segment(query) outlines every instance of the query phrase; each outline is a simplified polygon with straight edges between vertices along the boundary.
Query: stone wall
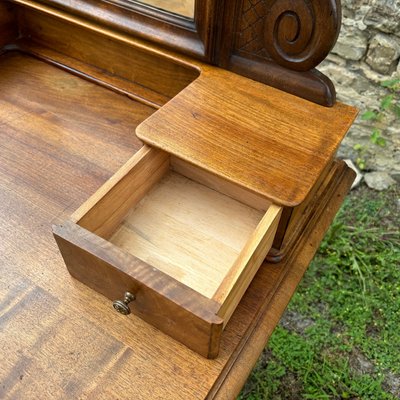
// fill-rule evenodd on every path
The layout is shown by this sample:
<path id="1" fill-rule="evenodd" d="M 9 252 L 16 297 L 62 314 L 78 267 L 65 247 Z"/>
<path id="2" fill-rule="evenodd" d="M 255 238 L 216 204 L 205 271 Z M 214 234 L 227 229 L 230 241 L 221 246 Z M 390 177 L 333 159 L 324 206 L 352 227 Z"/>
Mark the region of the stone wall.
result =
<path id="1" fill-rule="evenodd" d="M 329 56 L 318 68 L 333 80 L 336 87 L 338 100 L 354 105 L 360 109 L 360 115 L 368 109 L 378 109 L 382 98 L 389 93 L 380 85 L 382 81 L 400 77 L 400 0 L 342 0 L 342 29 L 336 45 Z M 360 150 L 354 150 L 354 145 L 362 146 L 362 157 L 365 161 L 365 169 L 372 171 L 384 171 L 400 182 L 400 119 L 396 119 L 392 112 L 389 116 L 384 118 L 380 123 L 383 137 L 386 141 L 386 146 L 382 147 L 372 143 L 370 138 L 374 122 L 361 120 L 360 116 L 344 141 L 338 156 L 355 160 L 360 157 Z"/>

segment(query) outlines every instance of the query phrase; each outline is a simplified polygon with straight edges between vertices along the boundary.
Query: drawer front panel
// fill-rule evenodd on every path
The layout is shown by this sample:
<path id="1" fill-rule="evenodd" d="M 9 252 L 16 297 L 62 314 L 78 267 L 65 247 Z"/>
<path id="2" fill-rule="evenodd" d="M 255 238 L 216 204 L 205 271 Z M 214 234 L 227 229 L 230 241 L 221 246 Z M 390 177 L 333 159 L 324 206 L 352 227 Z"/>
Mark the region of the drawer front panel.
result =
<path id="1" fill-rule="evenodd" d="M 74 224 L 66 222 L 62 225 L 53 226 L 54 235 L 70 274 L 77 279 L 112 300 L 123 298 L 125 292 L 129 291 L 135 295 L 135 299 L 129 306 L 134 314 L 166 333 L 195 351 L 208 358 L 214 358 L 218 353 L 220 335 L 222 331 L 223 320 L 216 315 L 218 304 L 185 286 L 129 254 L 125 253 L 105 240 Z"/>

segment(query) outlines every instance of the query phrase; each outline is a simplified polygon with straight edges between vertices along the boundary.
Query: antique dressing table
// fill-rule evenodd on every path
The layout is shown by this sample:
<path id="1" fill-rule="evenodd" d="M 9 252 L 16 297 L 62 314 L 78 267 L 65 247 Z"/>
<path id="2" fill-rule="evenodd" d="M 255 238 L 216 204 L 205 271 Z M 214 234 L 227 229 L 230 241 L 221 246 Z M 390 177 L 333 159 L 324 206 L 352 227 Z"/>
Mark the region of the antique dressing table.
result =
<path id="1" fill-rule="evenodd" d="M 295 290 L 354 179 L 354 174 L 344 163 L 335 159 L 336 150 L 356 115 L 356 109 L 337 102 L 331 81 L 315 69 L 334 45 L 340 28 L 340 3 L 333 0 L 303 2 L 234 0 L 161 1 L 95 0 L 12 0 L 0 2 L 0 231 L 1 235 L 0 322 L 0 398 L 183 399 L 232 399 L 239 392 Z"/>

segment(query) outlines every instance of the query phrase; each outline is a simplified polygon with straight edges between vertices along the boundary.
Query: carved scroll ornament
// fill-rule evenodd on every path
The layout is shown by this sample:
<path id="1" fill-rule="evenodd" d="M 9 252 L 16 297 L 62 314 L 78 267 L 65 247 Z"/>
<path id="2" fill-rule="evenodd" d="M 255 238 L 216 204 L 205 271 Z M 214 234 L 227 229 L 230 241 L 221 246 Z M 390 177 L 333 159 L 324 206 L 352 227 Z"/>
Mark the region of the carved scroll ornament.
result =
<path id="1" fill-rule="evenodd" d="M 243 0 L 242 9 L 242 15 L 236 49 L 241 53 L 246 53 L 271 60 L 289 69 L 300 71 L 306 71 L 312 69 L 324 59 L 335 43 L 340 29 L 340 3 L 335 0 Z"/>

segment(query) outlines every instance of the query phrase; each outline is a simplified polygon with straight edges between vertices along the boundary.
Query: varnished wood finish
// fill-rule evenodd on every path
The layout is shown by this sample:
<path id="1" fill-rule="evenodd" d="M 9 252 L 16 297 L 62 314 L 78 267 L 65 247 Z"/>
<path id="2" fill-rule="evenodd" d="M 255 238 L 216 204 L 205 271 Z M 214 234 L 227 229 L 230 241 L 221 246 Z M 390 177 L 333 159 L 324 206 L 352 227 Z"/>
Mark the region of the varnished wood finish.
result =
<path id="1" fill-rule="evenodd" d="M 144 146 L 71 216 L 71 220 L 54 227 L 54 235 L 71 275 L 90 287 L 112 299 L 127 291 L 136 295 L 133 312 L 205 357 L 217 357 L 222 326 L 226 326 L 232 314 L 271 247 L 282 209 L 270 203 L 263 212 L 215 190 L 218 186 L 228 190 L 231 196 L 238 192 L 241 200 L 245 197 L 246 189 L 232 190 L 232 186 L 217 182 L 222 180 L 216 176 L 206 179 L 213 184 L 211 189 L 204 185 L 204 179 L 199 183 L 170 170 L 170 158 L 167 152 Z M 191 174 L 189 164 L 184 170 L 192 179 L 198 172 Z M 249 203 L 255 198 L 251 193 Z"/>
<path id="2" fill-rule="evenodd" d="M 283 0 L 251 2 L 247 0 L 238 0 L 217 2 L 213 0 L 196 0 L 194 21 L 155 9 L 139 2 L 127 2 L 123 0 L 98 1 L 94 0 L 77 0 L 73 2 L 65 2 L 61 0 L 13 0 L 14 3 L 28 6 L 59 17 L 66 16 L 70 19 L 80 19 L 85 27 L 94 23 L 103 34 L 110 30 L 114 34 L 138 37 L 172 50 L 181 52 L 210 63 L 214 64 L 325 106 L 332 106 L 335 102 L 335 92 L 334 87 L 328 78 L 313 68 L 324 59 L 336 41 L 340 26 L 340 0 L 324 0 L 300 1 L 295 4 Z"/>
<path id="3" fill-rule="evenodd" d="M 340 3 L 336 0 L 323 0 L 299 1 L 294 3 L 283 0 L 261 0 L 256 2 L 249 0 L 241 0 L 238 10 L 239 17 L 234 46 L 236 54 L 245 57 L 271 60 L 286 68 L 299 71 L 307 71 L 317 66 L 329 53 L 336 41 L 340 28 L 341 17 L 340 10 Z"/>
<path id="4" fill-rule="evenodd" d="M 291 243 L 295 243 L 308 220 L 314 211 L 313 209 L 319 202 L 323 187 L 328 187 L 330 183 L 330 177 L 335 176 L 334 171 L 337 165 L 337 163 L 332 160 L 326 167 L 318 179 L 316 183 L 307 196 L 304 202 L 295 207 L 283 207 L 282 214 L 273 244 L 268 257 L 268 261 L 272 261 L 279 262 L 285 255 Z"/>
<path id="5" fill-rule="evenodd" d="M 103 168 L 103 178 L 108 170 L 109 160 L 95 153 L 101 145 L 101 140 L 105 141 L 109 140 L 108 148 L 115 154 L 115 160 L 120 167 L 132 152 L 142 146 L 141 142 L 134 136 L 133 132 L 137 124 L 153 113 L 154 109 L 81 79 L 29 56 L 14 51 L 0 56 L 0 74 L 1 100 L 0 117 L 4 133 L 16 132 L 9 139 L 16 140 L 26 134 L 46 142 L 48 148 L 64 153 L 63 145 L 72 152 L 76 150 L 87 152 L 87 157 L 93 164 Z M 86 178 L 79 171 L 79 159 L 73 172 L 76 174 L 77 186 Z M 24 123 L 29 127 L 29 131 L 24 133 Z M 86 140 L 86 150 L 80 143 Z M 92 134 L 95 129 L 98 136 Z M 7 139 L 2 143 L 6 146 Z M 71 186 L 68 190 L 75 191 Z M 63 190 L 58 194 L 62 196 Z"/>
<path id="6" fill-rule="evenodd" d="M 133 134 L 135 126 L 199 76 L 214 68 L 172 50 L 185 51 L 184 46 L 193 46 L 190 54 L 202 57 L 203 49 L 188 36 L 175 46 L 167 44 L 175 35 L 174 28 L 165 33 L 166 41 L 144 42 L 129 27 L 129 16 L 110 13 L 106 3 L 95 2 L 100 13 L 89 15 L 94 1 L 61 2 L 46 0 L 13 0 L 9 13 L 8 2 L 0 4 L 0 37 L 3 45 L 14 41 L 18 32 L 23 39 L 17 45 L 43 62 L 12 51 L 0 59 L 0 266 L 0 394 L 0 398 L 83 399 L 135 398 L 140 399 L 220 399 L 235 398 L 295 289 L 354 178 L 353 173 L 344 165 L 334 170 L 332 178 L 320 195 L 321 206 L 316 205 L 307 222 L 300 230 L 286 258 L 277 265 L 263 264 L 221 336 L 220 354 L 216 360 L 207 360 L 135 316 L 121 317 L 110 306 L 110 301 L 69 276 L 52 237 L 50 226 L 65 219 L 143 145 Z M 226 68 L 235 68 L 234 63 L 225 64 L 238 56 L 242 63 L 241 73 L 266 83 L 271 75 L 271 84 L 317 102 L 325 101 L 323 86 L 308 77 L 317 76 L 314 71 L 294 73 L 288 69 L 231 54 L 233 23 L 218 21 L 218 36 L 205 29 L 200 34 L 209 40 L 210 60 Z M 237 184 L 223 185 L 225 191 L 237 193 Z M 215 25 L 215 13 L 199 6 L 199 10 L 208 14 Z M 237 7 L 224 7 L 220 2 L 221 10 L 237 12 Z M 81 12 L 73 7 L 66 9 L 74 4 L 83 7 Z M 175 22 L 164 18 L 164 27 Z M 210 174 L 205 173 L 200 178 L 208 181 Z M 258 194 L 250 201 L 258 204 Z M 294 27 L 288 23 L 289 34 Z M 208 347 L 209 354 L 216 350 Z"/>
<path id="7" fill-rule="evenodd" d="M 181 61 L 167 52 L 163 53 L 150 46 L 145 46 L 136 40 L 113 33 L 113 37 L 106 37 L 113 32 L 103 30 L 93 24 L 92 29 L 88 31 L 83 20 L 63 14 L 56 13 L 62 19 L 58 20 L 46 14 L 52 10 L 45 8 L 46 13 L 35 12 L 21 7 L 18 11 L 20 27 L 23 36 L 29 38 L 28 44 L 33 41 L 33 51 L 63 63 L 65 56 L 77 60 L 81 60 L 86 64 L 93 66 L 102 71 L 104 75 L 125 80 L 127 85 L 134 83 L 143 87 L 141 95 L 148 99 L 154 98 L 154 94 L 147 94 L 149 90 L 158 94 L 158 103 L 162 104 L 178 93 L 199 75 L 198 65 Z M 46 50 L 49 46 L 52 51 Z"/>
<path id="8" fill-rule="evenodd" d="M 144 122 L 138 126 L 136 135 L 148 144 L 162 149 L 208 171 L 212 171 L 228 180 L 266 197 L 277 204 L 293 207 L 303 202 L 332 158 L 358 111 L 352 107 L 339 103 L 331 108 L 326 108 L 223 70 L 211 70 L 203 73 L 200 77 Z"/>
<path id="9" fill-rule="evenodd" d="M 294 2 L 282 0 L 236 0 L 233 6 L 231 1 L 226 1 L 223 10 L 224 29 L 221 35 L 218 50 L 218 64 L 237 73 L 267 84 L 325 106 L 331 106 L 335 103 L 336 97 L 334 86 L 329 79 L 314 68 L 323 60 L 335 44 L 340 28 L 341 15 L 340 2 L 336 0 L 315 0 L 307 1 L 301 0 Z"/>
<path id="10" fill-rule="evenodd" d="M 213 53 L 215 22 L 217 18 L 215 0 L 204 0 L 196 1 L 194 18 L 190 19 L 159 10 L 139 2 L 127 2 L 119 0 L 102 1 L 94 0 L 76 0 L 72 2 L 66 2 L 62 0 L 43 0 L 35 1 L 15 0 L 20 4 L 31 4 L 38 3 L 85 18 L 85 19 L 110 28 L 115 31 L 124 33 L 141 38 L 168 48 L 172 48 L 203 60 L 210 61 Z"/>
<path id="11" fill-rule="evenodd" d="M 322 174 L 319 180 L 302 204 L 294 208 L 284 208 L 282 215 L 287 214 L 286 224 L 283 217 L 281 220 L 280 225 L 271 250 L 268 257 L 269 261 L 278 261 L 285 256 L 288 250 L 295 244 L 312 215 L 324 209 L 324 198 L 329 198 L 325 192 L 331 192 L 336 189 L 332 183 L 336 180 L 340 170 L 344 167 L 338 162 L 333 162 Z"/>
<path id="12" fill-rule="evenodd" d="M 19 39 L 12 44 L 4 47 L 4 52 L 15 51 L 32 56 L 48 63 L 79 77 L 132 99 L 155 109 L 159 108 L 168 101 L 171 97 L 157 92 L 136 82 L 130 81 L 118 75 L 109 74 L 105 74 L 104 70 L 60 53 L 43 46 L 35 43 L 28 39 Z"/>
<path id="13" fill-rule="evenodd" d="M 135 294 L 134 304 L 130 306 L 134 314 L 207 358 L 215 358 L 218 354 L 223 320 L 216 315 L 218 304 L 149 265 L 132 255 L 122 251 L 105 240 L 71 222 L 66 222 L 53 228 L 54 235 L 66 265 L 71 275 L 91 288 L 113 300 L 121 298 L 126 291 Z"/>
<path id="14" fill-rule="evenodd" d="M 243 57 L 237 55 L 233 55 L 227 68 L 236 73 L 263 83 L 324 106 L 332 107 L 336 101 L 336 94 L 334 86 L 330 80 L 324 75 L 315 69 L 310 71 L 301 72 L 286 69 L 268 60 L 258 61 L 260 60 L 249 60 Z"/>
<path id="15" fill-rule="evenodd" d="M 15 107 L 8 109 L 7 118 L 1 127 L 0 178 L 0 232 L 2 244 L 0 286 L 1 309 L 0 316 L 0 396 L 5 399 L 17 398 L 66 399 L 76 398 L 93 399 L 135 398 L 140 399 L 232 399 L 239 391 L 295 289 L 353 179 L 351 172 L 342 178 L 323 215 L 310 221 L 306 232 L 288 260 L 278 265 L 265 264 L 259 272 L 222 335 L 220 356 L 214 360 L 208 360 L 196 354 L 135 316 L 124 318 L 111 309 L 109 300 L 69 277 L 52 237 L 50 227 L 52 222 L 65 218 L 130 156 L 139 144 L 131 134 L 131 127 L 117 131 L 104 117 L 104 112 L 98 113 L 94 104 L 87 102 L 85 111 L 86 119 L 81 120 L 76 112 L 67 121 L 74 126 L 69 132 L 60 130 L 60 119 L 53 119 L 54 129 L 46 131 L 39 126 L 35 135 L 31 124 L 30 134 L 17 134 L 23 125 L 15 118 L 21 114 Z M 34 79 L 21 73 L 7 90 L 9 100 L 22 91 L 17 82 L 24 82 L 25 94 L 27 78 Z M 57 146 L 57 143 L 71 143 L 72 133 L 89 128 L 91 135 L 84 135 L 75 147 Z M 70 108 L 76 109 L 76 100 L 63 103 L 54 115 L 60 116 Z M 26 108 L 23 116 L 45 121 L 47 116 Z M 64 82 L 71 79 L 70 90 L 76 89 L 79 79 L 60 72 Z M 42 105 L 52 110 L 53 97 L 45 102 L 52 89 L 43 94 Z M 0 81 L 4 89 L 6 75 L 0 74 Z M 54 130 L 59 132 L 59 141 L 55 143 Z M 44 67 L 43 72 L 49 74 L 53 67 Z M 121 112 L 122 106 L 119 102 L 114 112 Z M 96 118 L 87 118 L 91 109 Z M 110 92 L 115 102 L 118 96 Z M 5 100 L 5 89 L 0 97 Z"/>

